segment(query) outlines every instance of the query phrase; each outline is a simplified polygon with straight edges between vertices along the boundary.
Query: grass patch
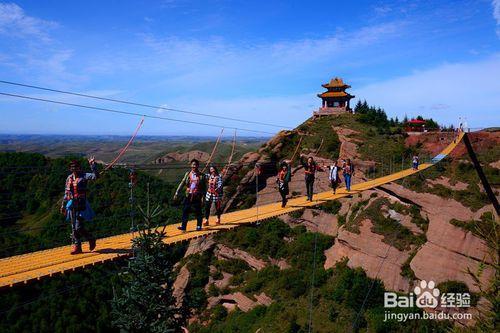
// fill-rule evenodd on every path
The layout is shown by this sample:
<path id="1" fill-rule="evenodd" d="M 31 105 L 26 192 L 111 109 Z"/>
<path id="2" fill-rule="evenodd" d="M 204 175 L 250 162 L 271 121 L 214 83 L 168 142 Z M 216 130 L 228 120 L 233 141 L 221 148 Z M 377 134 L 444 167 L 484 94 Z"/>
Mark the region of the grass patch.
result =
<path id="1" fill-rule="evenodd" d="M 406 261 L 405 261 L 401 267 L 401 270 L 400 275 L 406 278 L 411 281 L 415 280 L 416 276 L 414 272 L 411 268 L 410 264 L 413 259 L 418 251 L 418 248 L 415 248 L 410 254 Z"/>
<path id="2" fill-rule="evenodd" d="M 302 217 L 305 210 L 306 209 L 301 209 L 299 210 L 298 210 L 291 212 L 288 214 L 291 218 L 298 219 Z"/>
<path id="3" fill-rule="evenodd" d="M 462 221 L 455 219 L 450 220 L 450 223 L 455 226 L 461 228 L 467 232 L 471 232 L 475 235 L 484 240 L 488 240 L 487 236 L 499 232 L 499 227 L 492 212 L 486 212 L 481 215 L 479 222 L 478 220 Z"/>
<path id="4" fill-rule="evenodd" d="M 339 214 L 338 217 L 338 225 L 339 227 L 343 225 L 345 225 L 346 221 L 346 214 L 342 215 Z"/>
<path id="5" fill-rule="evenodd" d="M 226 272 L 234 275 L 242 273 L 250 269 L 250 266 L 244 261 L 240 259 L 230 259 L 226 260 L 218 260 L 213 263 L 214 266 L 220 271 Z"/>
<path id="6" fill-rule="evenodd" d="M 338 214 L 342 206 L 342 204 L 337 200 L 332 200 L 324 203 L 319 206 L 319 209 L 325 212 L 326 213 L 334 215 Z"/>
<path id="7" fill-rule="evenodd" d="M 479 295 L 471 292 L 466 284 L 460 281 L 449 280 L 449 281 L 442 282 L 438 284 L 437 283 L 437 288 L 440 290 L 441 294 L 447 293 L 464 294 L 469 294 L 470 296 L 470 305 L 472 306 L 476 306 L 479 299 Z"/>
<path id="8" fill-rule="evenodd" d="M 390 202 L 385 198 L 379 198 L 374 201 L 367 207 L 351 222 L 353 226 L 357 226 L 359 231 L 359 223 L 366 218 L 372 221 L 373 225 L 371 231 L 384 236 L 383 241 L 385 243 L 393 246 L 400 250 L 409 250 L 412 245 L 420 245 L 425 243 L 426 239 L 425 235 L 415 235 L 407 228 L 402 225 L 397 221 L 389 217 L 385 217 L 382 211 L 382 206 L 390 207 Z"/>
<path id="9" fill-rule="evenodd" d="M 366 206 L 369 202 L 369 199 L 366 200 L 358 202 L 355 204 L 350 208 L 351 212 L 347 224 L 345 224 L 347 230 L 351 232 L 358 233 L 359 233 L 359 222 L 363 219 L 357 219 L 359 210 Z"/>

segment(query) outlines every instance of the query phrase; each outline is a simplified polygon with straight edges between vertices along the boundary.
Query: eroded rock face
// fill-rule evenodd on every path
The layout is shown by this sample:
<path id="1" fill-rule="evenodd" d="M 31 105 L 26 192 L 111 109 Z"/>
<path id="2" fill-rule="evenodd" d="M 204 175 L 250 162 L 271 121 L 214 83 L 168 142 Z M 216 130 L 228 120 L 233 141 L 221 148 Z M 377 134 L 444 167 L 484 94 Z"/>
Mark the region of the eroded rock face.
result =
<path id="1" fill-rule="evenodd" d="M 467 284 L 470 290 L 477 293 L 479 290 L 471 276 L 467 272 L 468 269 L 477 274 L 479 267 L 480 261 L 467 257 L 462 254 L 447 250 L 447 249 L 432 242 L 427 242 L 417 253 L 411 262 L 410 265 L 417 278 L 421 280 L 432 280 L 438 283 L 450 280 L 462 281 Z M 491 267 L 487 266 L 481 275 L 480 281 L 485 286 L 494 276 L 494 271 Z"/>
<path id="2" fill-rule="evenodd" d="M 185 293 L 184 294 L 185 288 L 186 288 L 189 281 L 190 275 L 190 273 L 186 266 L 182 266 L 180 269 L 175 281 L 174 280 L 173 289 L 173 296 L 175 297 L 176 301 L 176 305 L 177 307 L 181 307 L 183 302 Z"/>
<path id="3" fill-rule="evenodd" d="M 300 225 L 304 225 L 308 231 L 313 232 L 318 232 L 332 236 L 336 236 L 338 231 L 338 220 L 336 215 L 326 213 L 321 210 L 317 209 L 305 209 L 302 217 L 298 218 L 293 218 L 288 215 L 281 216 L 280 219 L 292 227 Z"/>
<path id="4" fill-rule="evenodd" d="M 179 161 L 183 161 L 188 162 L 193 159 L 197 159 L 203 162 L 208 161 L 210 154 L 202 151 L 196 150 L 185 152 L 186 153 L 174 152 L 169 153 L 155 160 L 155 164 L 162 164 L 175 162 Z"/>
<path id="5" fill-rule="evenodd" d="M 383 236 L 375 233 L 371 232 L 372 223 L 369 219 L 361 221 L 359 234 L 349 232 L 343 228 L 340 229 L 334 245 L 329 249 L 325 251 L 326 260 L 324 265 L 325 269 L 331 268 L 338 262 L 348 257 L 348 266 L 353 268 L 362 267 L 366 272 L 369 277 L 381 279 L 388 290 L 409 291 L 410 284 L 405 278 L 400 275 L 401 267 L 408 257 L 410 252 L 404 252 L 397 249 L 382 242 Z"/>
<path id="6" fill-rule="evenodd" d="M 185 253 L 184 257 L 201 252 L 203 252 L 209 250 L 215 246 L 214 236 L 212 235 L 207 235 L 209 236 L 202 237 L 195 239 L 190 240 L 188 248 Z"/>
<path id="7" fill-rule="evenodd" d="M 426 233 L 427 243 L 420 248 L 416 249 L 416 254 L 409 264 L 418 279 L 432 280 L 438 283 L 450 280 L 463 281 L 473 291 L 478 291 L 466 269 L 476 272 L 481 261 L 491 262 L 496 259 L 491 257 L 485 242 L 473 234 L 451 224 L 450 220 L 454 218 L 463 221 L 477 219 L 486 211 L 490 211 L 493 207 L 489 206 L 474 212 L 457 201 L 443 198 L 429 193 L 417 193 L 396 184 L 383 185 L 397 196 L 393 196 L 383 191 L 377 191 L 380 196 L 387 197 L 391 202 L 395 202 L 402 198 L 421 207 L 421 215 L 429 220 L 428 229 Z M 338 228 L 336 241 L 333 247 L 325 251 L 326 260 L 325 268 L 331 267 L 346 256 L 350 267 L 362 267 L 370 277 L 377 277 L 383 281 L 386 288 L 390 290 L 409 291 L 410 281 L 400 275 L 401 268 L 412 251 L 400 251 L 382 242 L 383 236 L 371 232 L 372 223 L 368 218 L 361 222 L 359 234 L 349 232 L 342 227 Z M 396 220 L 416 234 L 421 234 L 422 230 L 412 223 L 410 216 L 398 213 L 386 207 L 382 206 L 383 214 Z M 353 207 L 356 203 L 371 197 L 363 194 L 361 198 L 341 199 L 342 205 L 339 214 L 346 214 L 349 219 Z M 485 284 L 493 277 L 493 270 L 488 266 L 484 271 L 481 277 L 481 282 Z M 331 216 L 325 218 L 324 223 L 331 223 L 338 218 Z"/>
<path id="8" fill-rule="evenodd" d="M 419 143 L 423 145 L 424 150 L 429 152 L 435 155 L 442 151 L 453 139 L 456 133 L 446 132 L 430 132 L 423 135 L 409 136 L 406 140 L 406 146 L 414 146 Z M 491 149 L 500 144 L 500 131 L 481 131 L 467 134 L 476 152 L 480 152 Z M 459 157 L 467 154 L 465 145 L 461 142 L 450 155 L 453 157 Z"/>
<path id="9" fill-rule="evenodd" d="M 258 305 L 264 305 L 268 306 L 272 303 L 272 299 L 264 293 L 257 295 L 252 296 L 257 300 L 253 300 L 240 292 L 235 293 L 213 297 L 208 298 L 208 308 L 211 308 L 218 304 L 222 304 L 229 311 L 233 311 L 237 306 L 242 312 L 247 312 L 253 308 Z"/>
<path id="10" fill-rule="evenodd" d="M 394 210 L 387 208 L 389 207 L 382 206 L 384 216 L 389 217 L 397 221 L 402 225 L 409 229 L 414 235 L 418 235 L 423 233 L 421 229 L 418 226 L 411 222 L 412 218 L 408 215 L 404 215 L 399 213 Z"/>
<path id="11" fill-rule="evenodd" d="M 418 279 L 432 280 L 438 283 L 450 280 L 455 280 L 465 282 L 471 291 L 478 291 L 467 271 L 468 267 L 472 272 L 476 272 L 481 261 L 489 263 L 498 260 L 491 257 L 487 246 L 483 240 L 473 234 L 453 225 L 449 221 L 454 218 L 463 221 L 478 219 L 484 209 L 477 212 L 473 212 L 455 200 L 447 199 L 431 194 L 414 192 L 396 184 L 384 185 L 399 196 L 408 198 L 422 207 L 421 209 L 429 219 L 429 225 L 426 235 L 428 240 L 411 261 L 410 266 Z M 487 265 L 481 277 L 481 282 L 485 284 L 494 276 L 491 268 Z"/>
<path id="12" fill-rule="evenodd" d="M 449 220 L 454 219 L 466 221 L 480 218 L 481 212 L 472 212 L 471 210 L 455 200 L 443 198 L 429 193 L 420 193 L 412 191 L 396 184 L 383 185 L 398 195 L 409 199 L 421 207 L 421 211 L 429 218 L 429 224 L 427 234 L 427 240 L 440 246 L 450 251 L 460 253 L 466 256 L 475 258 L 480 260 L 484 257 L 488 250 L 485 242 L 471 233 L 464 230 L 451 224 Z"/>
<path id="13" fill-rule="evenodd" d="M 209 280 L 206 286 L 205 287 L 205 291 L 209 292 L 208 291 L 211 284 L 215 285 L 217 288 L 221 290 L 227 287 L 229 287 L 230 283 L 230 279 L 234 276 L 232 274 L 225 272 L 221 272 L 223 277 L 221 278 L 223 279 L 215 280 L 213 279 L 212 274 L 216 272 L 217 269 L 213 266 L 210 266 L 210 271 L 211 275 L 209 276 Z"/>
<path id="14" fill-rule="evenodd" d="M 432 180 L 434 179 L 427 179 L 426 181 L 431 188 L 435 185 L 442 185 L 452 190 L 463 190 L 467 189 L 468 185 L 467 183 L 461 182 L 457 182 L 456 184 L 452 184 L 450 183 L 450 179 L 446 177 L 439 177 L 439 178 Z"/>
<path id="15" fill-rule="evenodd" d="M 217 244 L 217 245 L 214 251 L 214 255 L 219 259 L 225 260 L 230 259 L 240 259 L 244 261 L 251 267 L 256 270 L 260 270 L 267 266 L 267 263 L 263 260 L 259 259 L 244 251 L 237 249 L 230 248 L 222 244 Z"/>

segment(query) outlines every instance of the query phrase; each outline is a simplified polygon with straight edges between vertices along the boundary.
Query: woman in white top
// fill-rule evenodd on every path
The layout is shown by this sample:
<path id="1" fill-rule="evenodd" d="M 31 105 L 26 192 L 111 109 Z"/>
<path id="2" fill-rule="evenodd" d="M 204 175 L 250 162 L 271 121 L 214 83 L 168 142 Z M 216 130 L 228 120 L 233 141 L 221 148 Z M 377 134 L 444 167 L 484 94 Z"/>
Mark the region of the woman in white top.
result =
<path id="1" fill-rule="evenodd" d="M 331 184 L 332 189 L 334 194 L 336 193 L 336 190 L 338 186 L 341 181 L 340 177 L 338 164 L 337 161 L 334 161 L 332 165 L 328 167 L 329 169 L 329 180 Z"/>

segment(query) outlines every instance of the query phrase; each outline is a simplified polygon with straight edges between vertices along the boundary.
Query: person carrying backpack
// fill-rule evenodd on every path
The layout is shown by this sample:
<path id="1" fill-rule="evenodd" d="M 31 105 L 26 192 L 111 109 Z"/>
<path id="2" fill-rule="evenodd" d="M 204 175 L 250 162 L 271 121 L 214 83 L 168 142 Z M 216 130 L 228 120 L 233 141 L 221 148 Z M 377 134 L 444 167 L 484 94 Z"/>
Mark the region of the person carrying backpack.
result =
<path id="1" fill-rule="evenodd" d="M 87 186 L 89 181 L 97 179 L 99 175 L 94 157 L 92 155 L 88 160 L 91 169 L 90 173 L 82 172 L 81 166 L 79 162 L 74 159 L 69 166 L 71 173 L 67 178 L 65 184 L 65 192 L 60 210 L 65 215 L 67 220 L 71 221 L 72 233 L 71 233 L 73 245 L 72 249 L 70 253 L 74 255 L 82 253 L 82 238 L 85 238 L 89 243 L 89 250 L 92 251 L 96 248 L 96 239 L 91 233 L 86 230 L 85 223 L 92 220 L 95 215 L 87 199 Z"/>

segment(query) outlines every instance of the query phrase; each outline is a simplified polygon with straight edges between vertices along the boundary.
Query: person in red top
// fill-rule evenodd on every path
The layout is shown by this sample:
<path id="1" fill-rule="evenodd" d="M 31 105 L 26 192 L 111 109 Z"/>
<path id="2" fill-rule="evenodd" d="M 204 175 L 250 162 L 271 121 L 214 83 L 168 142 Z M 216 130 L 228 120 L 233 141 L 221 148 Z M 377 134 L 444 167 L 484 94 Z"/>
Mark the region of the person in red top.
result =
<path id="1" fill-rule="evenodd" d="M 66 216 L 67 220 L 71 221 L 73 247 L 71 253 L 73 255 L 82 253 L 82 238 L 88 239 L 90 252 L 94 250 L 96 245 L 96 241 L 92 234 L 86 230 L 84 225 L 85 221 L 90 221 L 95 215 L 91 208 L 87 199 L 87 184 L 89 180 L 95 180 L 99 176 L 94 156 L 88 159 L 92 173 L 83 173 L 79 162 L 75 160 L 71 162 L 69 166 L 71 173 L 66 179 L 65 188 L 65 192 L 60 211 Z"/>
<path id="2" fill-rule="evenodd" d="M 186 230 L 188 219 L 191 209 L 194 209 L 197 222 L 197 226 L 196 230 L 202 230 L 202 199 L 206 191 L 206 177 L 199 169 L 199 161 L 196 159 L 192 159 L 190 163 L 191 167 L 191 171 L 186 172 L 175 193 L 174 200 L 176 200 L 184 187 L 185 191 L 185 197 L 183 203 L 182 223 L 178 229 L 184 231 Z"/>
<path id="3" fill-rule="evenodd" d="M 304 167 L 305 173 L 305 179 L 307 195 L 307 200 L 312 201 L 313 199 L 314 185 L 315 179 L 315 175 L 317 171 L 325 171 L 314 161 L 313 157 L 308 157 L 306 161 L 304 156 L 302 154 L 300 158 L 303 169 Z"/>

